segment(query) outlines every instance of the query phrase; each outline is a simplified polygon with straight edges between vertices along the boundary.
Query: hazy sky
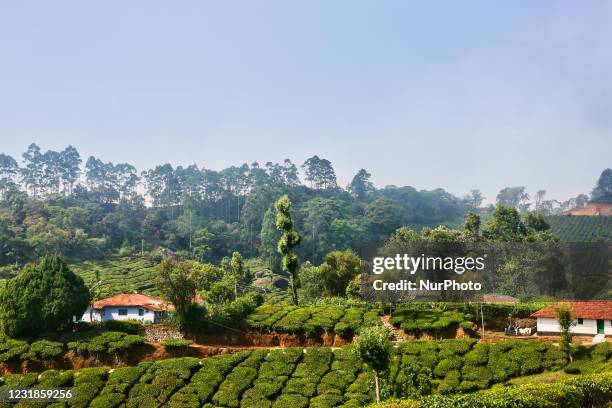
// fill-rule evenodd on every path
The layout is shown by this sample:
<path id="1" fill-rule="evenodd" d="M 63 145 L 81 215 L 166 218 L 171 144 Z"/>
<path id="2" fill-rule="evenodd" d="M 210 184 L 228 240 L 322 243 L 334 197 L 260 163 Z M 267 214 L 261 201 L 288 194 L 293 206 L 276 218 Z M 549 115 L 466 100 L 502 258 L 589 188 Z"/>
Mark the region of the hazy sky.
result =
<path id="1" fill-rule="evenodd" d="M 409 1 L 138 1 L 23 1 L 0 2 L 0 151 L 19 157 L 32 140 L 46 150 L 76 145 L 84 159 L 92 153 L 105 161 L 132 163 L 141 170 L 160 163 L 191 164 L 216 169 L 245 162 L 281 161 L 287 157 L 298 163 L 315 153 L 332 161 L 343 186 L 361 166 L 371 172 L 375 185 L 411 185 L 418 189 L 445 188 L 460 195 L 479 187 L 490 200 L 503 186 L 526 185 L 530 193 L 546 188 L 550 198 L 564 199 L 590 190 L 601 171 L 612 164 L 612 1 L 415 2 Z"/>

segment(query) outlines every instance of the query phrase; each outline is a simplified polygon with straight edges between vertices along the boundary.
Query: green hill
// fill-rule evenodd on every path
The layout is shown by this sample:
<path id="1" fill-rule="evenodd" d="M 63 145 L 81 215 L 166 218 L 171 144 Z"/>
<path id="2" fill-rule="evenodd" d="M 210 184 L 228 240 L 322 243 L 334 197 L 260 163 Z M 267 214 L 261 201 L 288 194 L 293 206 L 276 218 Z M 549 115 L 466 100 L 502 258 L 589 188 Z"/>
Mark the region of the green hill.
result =
<path id="1" fill-rule="evenodd" d="M 133 257 L 112 257 L 102 260 L 95 260 L 79 262 L 71 265 L 73 271 L 84 279 L 88 287 L 90 287 L 100 280 L 102 282 L 99 287 L 99 293 L 100 297 L 106 297 L 121 293 L 127 293 L 135 291 L 155 296 L 159 295 L 154 282 L 156 271 L 154 262 L 148 259 Z"/>
<path id="2" fill-rule="evenodd" d="M 559 236 L 562 242 L 593 242 L 602 240 L 612 242 L 612 217 L 606 216 L 547 216 L 546 221 L 550 224 L 552 232 Z"/>

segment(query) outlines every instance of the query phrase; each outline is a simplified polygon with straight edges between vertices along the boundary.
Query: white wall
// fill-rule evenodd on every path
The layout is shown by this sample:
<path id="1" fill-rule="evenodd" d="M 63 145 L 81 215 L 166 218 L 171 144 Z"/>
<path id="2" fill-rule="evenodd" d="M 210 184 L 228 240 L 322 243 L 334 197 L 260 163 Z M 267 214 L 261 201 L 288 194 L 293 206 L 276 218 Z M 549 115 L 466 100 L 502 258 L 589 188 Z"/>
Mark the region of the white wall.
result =
<path id="1" fill-rule="evenodd" d="M 597 321 L 593 319 L 583 319 L 583 324 L 577 324 L 577 320 L 574 321 L 575 325 L 571 327 L 571 332 L 575 334 L 597 334 Z M 555 318 L 537 318 L 537 328 L 538 332 L 560 333 L 560 328 Z M 605 335 L 612 335 L 612 325 L 610 320 L 605 320 L 604 323 Z"/>
<path id="2" fill-rule="evenodd" d="M 153 323 L 155 319 L 155 315 L 153 311 L 142 308 L 143 312 L 142 316 L 139 315 L 139 307 L 106 307 L 103 314 L 99 311 L 95 309 L 93 316 L 93 321 L 122 320 L 137 320 L 137 321 Z M 81 320 L 86 322 L 90 322 L 90 311 L 88 307 Z M 127 309 L 127 315 L 119 315 L 119 309 Z"/>

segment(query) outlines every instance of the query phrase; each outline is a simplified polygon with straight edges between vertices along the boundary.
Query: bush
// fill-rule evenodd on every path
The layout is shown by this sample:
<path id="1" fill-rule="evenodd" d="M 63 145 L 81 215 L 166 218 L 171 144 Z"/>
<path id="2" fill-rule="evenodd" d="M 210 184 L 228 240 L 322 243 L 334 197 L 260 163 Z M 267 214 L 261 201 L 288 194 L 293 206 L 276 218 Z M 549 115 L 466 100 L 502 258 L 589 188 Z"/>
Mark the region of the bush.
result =
<path id="1" fill-rule="evenodd" d="M 608 342 L 603 342 L 594 346 L 591 351 L 591 356 L 594 360 L 601 361 L 606 361 L 612 357 L 612 343 Z"/>
<path id="2" fill-rule="evenodd" d="M 89 406 L 91 408 L 113 408 L 117 407 L 122 403 L 125 398 L 124 394 L 118 393 L 108 393 L 96 397 L 92 400 Z"/>
<path id="3" fill-rule="evenodd" d="M 29 354 L 37 358 L 45 360 L 48 359 L 52 359 L 62 354 L 64 350 L 64 346 L 63 343 L 49 341 L 47 340 L 40 340 L 31 344 L 29 350 Z"/>
<path id="4" fill-rule="evenodd" d="M 3 339 L 0 343 L 0 362 L 6 362 L 21 356 L 22 355 L 26 355 L 26 358 L 29 350 L 29 346 L 26 341 L 10 339 Z"/>
<path id="5" fill-rule="evenodd" d="M 103 331 L 112 331 L 121 332 L 129 334 L 136 334 L 140 333 L 143 327 L 142 323 L 134 320 L 108 320 L 94 324 Z"/>
<path id="6" fill-rule="evenodd" d="M 285 408 L 289 407 L 294 408 L 307 408 L 309 405 L 309 399 L 301 395 L 295 394 L 289 394 L 283 393 L 275 402 L 272 408 Z"/>
<path id="7" fill-rule="evenodd" d="M 161 343 L 167 348 L 174 349 L 186 349 L 192 344 L 192 340 L 188 339 L 167 339 L 169 340 L 165 340 Z"/>

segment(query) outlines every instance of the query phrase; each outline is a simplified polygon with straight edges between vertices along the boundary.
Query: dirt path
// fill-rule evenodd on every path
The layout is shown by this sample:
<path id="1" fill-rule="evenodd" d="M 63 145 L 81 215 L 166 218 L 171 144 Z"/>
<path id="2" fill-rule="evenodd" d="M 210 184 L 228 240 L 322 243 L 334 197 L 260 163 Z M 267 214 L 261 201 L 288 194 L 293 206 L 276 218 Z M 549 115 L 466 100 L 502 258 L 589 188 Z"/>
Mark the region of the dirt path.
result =
<path id="1" fill-rule="evenodd" d="M 405 341 L 408 340 L 403 330 L 397 328 L 392 325 L 389 320 L 390 320 L 390 315 L 383 315 L 382 317 L 381 315 L 381 320 L 384 326 L 387 327 L 392 334 L 392 341 L 395 342 Z"/>

